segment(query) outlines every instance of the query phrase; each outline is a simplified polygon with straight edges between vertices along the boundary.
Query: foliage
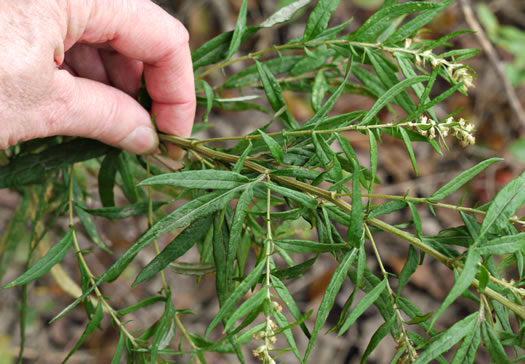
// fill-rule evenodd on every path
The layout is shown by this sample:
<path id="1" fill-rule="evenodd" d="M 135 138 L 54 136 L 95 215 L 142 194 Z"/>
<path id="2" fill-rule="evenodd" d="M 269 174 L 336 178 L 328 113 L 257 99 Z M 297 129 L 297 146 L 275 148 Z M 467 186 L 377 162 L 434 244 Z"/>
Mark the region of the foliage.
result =
<path id="1" fill-rule="evenodd" d="M 248 26 L 245 0 L 234 31 L 221 34 L 193 52 L 198 100 L 205 110 L 205 123 L 215 108 L 233 111 L 262 110 L 268 114 L 268 123 L 247 135 L 200 140 L 160 134 L 160 139 L 188 151 L 180 169 L 173 172 L 165 163 L 166 156 L 138 157 L 92 141 L 59 137 L 21 144 L 9 150 L 9 164 L 0 168 L 0 186 L 17 189 L 23 197 L 1 244 L 3 257 L 11 256 L 18 244 L 30 244 L 26 272 L 3 288 L 21 286 L 27 294 L 28 284 L 50 271 L 72 249 L 78 258 L 81 294 L 51 321 L 56 321 L 82 303 L 90 321 L 70 356 L 107 315 L 121 332 L 113 363 L 127 357 L 128 362 L 147 363 L 166 362 L 175 356 L 188 355 L 195 362 L 206 362 L 206 352 L 228 353 L 247 363 L 245 346 L 255 347 L 252 354 L 266 363 L 275 363 L 283 353 L 291 352 L 297 362 L 307 362 L 344 281 L 351 280 L 355 288 L 332 330 L 343 336 L 367 309 L 374 304 L 385 320 L 371 338 L 362 363 L 387 335 L 395 340 L 398 350 L 393 362 L 427 363 L 433 360 L 447 362 L 442 355 L 452 350 L 451 363 L 473 363 L 480 346 L 486 347 L 495 363 L 517 362 L 524 346 L 523 327 L 525 316 L 522 283 L 525 234 L 516 229 L 525 222 L 514 214 L 525 201 L 525 173 L 505 186 L 489 204 L 473 208 L 441 202 L 499 159 L 493 158 L 464 171 L 428 197 L 376 195 L 378 156 L 383 133 L 403 141 L 417 173 L 417 161 L 411 144 L 418 142 L 428 143 L 439 153 L 446 147 L 445 138 L 451 133 L 464 145 L 474 143 L 473 126 L 450 115 L 440 118 L 433 107 L 457 91 L 464 93 L 472 86 L 472 70 L 461 62 L 478 52 L 471 49 L 436 52 L 461 31 L 436 40 L 421 40 L 419 31 L 452 2 L 402 2 L 385 0 L 381 8 L 354 32 L 345 32 L 349 22 L 329 28 L 329 21 L 340 0 L 319 0 L 310 10 L 304 36 L 288 43 L 236 57 L 242 44 L 263 28 L 286 22 L 311 2 L 301 0 L 291 3 L 259 26 Z M 214 273 L 220 310 L 204 332 L 188 332 L 181 321 L 189 308 L 174 306 L 163 270 L 170 267 L 180 274 L 199 276 Z M 403 296 L 403 289 L 418 266 L 431 257 L 452 270 L 457 280 L 437 313 L 423 312 Z M 138 273 L 133 285 L 143 284 L 157 275 L 162 275 L 163 291 L 133 306 L 117 310 L 100 287 L 119 278 L 138 254 L 153 243 L 157 256 Z M 302 276 L 323 253 L 339 262 L 316 312 L 302 313 L 287 285 Z M 114 255 L 99 236 L 92 216 L 119 219 L 140 214 L 147 214 L 150 228 L 120 256 Z M 410 247 L 407 262 L 398 277 L 385 269 L 376 237 L 381 230 L 401 239 Z M 465 225 L 447 229 L 434 236 L 424 236 L 417 206 L 425 206 L 432 212 L 438 208 L 456 210 Z M 95 276 L 84 258 L 93 251 L 81 250 L 76 234 L 82 225 L 94 244 L 93 248 L 113 255 L 114 261 L 101 276 Z M 461 296 L 476 302 L 479 309 L 441 332 L 433 326 L 443 312 Z M 300 124 L 288 110 L 283 93 L 287 90 L 309 94 L 315 116 Z M 128 331 L 127 315 L 154 304 L 164 304 L 164 315 L 140 331 Z M 372 109 L 329 116 L 342 94 L 361 94 L 376 100 Z M 370 165 L 362 165 L 344 134 L 347 130 L 360 132 L 370 140 Z M 36 247 L 52 231 L 60 233 L 56 220 L 65 215 L 70 224 L 54 247 L 40 257 Z M 384 216 L 406 208 L 413 218 L 405 224 L 395 226 L 385 222 Z M 100 208 L 90 208 L 94 197 L 85 188 L 90 175 L 98 176 Z M 298 238 L 291 226 L 305 221 L 315 239 Z M 176 261 L 194 246 L 199 250 L 201 261 L 191 264 Z M 372 251 L 382 274 L 378 277 L 370 269 L 365 247 Z M 114 188 L 120 188 L 129 201 L 128 206 L 115 206 Z M 520 278 L 517 282 L 504 279 L 507 267 L 516 265 Z M 156 238 L 170 233 L 174 240 L 160 252 Z M 391 123 L 382 123 L 378 114 L 386 110 L 394 115 Z M 181 206 L 166 214 L 162 204 L 175 200 Z M 298 335 L 306 335 L 309 345 L 301 351 L 296 342 Z M 229 66 L 243 61 L 245 68 L 232 75 Z M 266 96 L 268 108 L 252 101 L 262 93 Z M 435 95 L 436 81 L 451 86 Z M 31 234 L 23 234 L 25 220 L 32 220 Z M 210 76 L 222 72 L 228 77 L 221 83 Z M 4 273 L 10 259 L 1 259 L 0 273 Z M 23 350 L 24 319 L 20 320 Z M 273 123 L 279 125 L 280 132 L 271 132 Z M 384 204 L 375 204 L 378 198 L 391 200 Z M 360 299 L 355 298 L 359 289 L 366 294 Z M 178 332 L 182 338 L 178 344 L 174 339 Z M 153 195 L 163 197 L 154 204 Z M 140 101 L 148 103 L 144 92 Z M 239 97 L 230 97 L 235 89 Z M 22 313 L 27 305 L 25 294 Z"/>

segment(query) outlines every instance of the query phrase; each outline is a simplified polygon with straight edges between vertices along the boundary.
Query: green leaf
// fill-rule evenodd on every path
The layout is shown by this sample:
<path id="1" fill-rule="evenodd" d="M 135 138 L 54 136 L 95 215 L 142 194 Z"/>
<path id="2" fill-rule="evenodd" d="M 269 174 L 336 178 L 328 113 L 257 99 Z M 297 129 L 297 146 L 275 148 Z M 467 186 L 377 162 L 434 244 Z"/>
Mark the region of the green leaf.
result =
<path id="1" fill-rule="evenodd" d="M 338 160 L 336 155 L 325 140 L 324 137 L 314 132 L 312 134 L 312 138 L 316 149 L 317 157 L 321 162 L 323 166 L 327 171 L 328 176 L 334 181 L 339 181 L 343 178 L 341 165 Z"/>
<path id="2" fill-rule="evenodd" d="M 310 15 L 307 22 L 306 28 L 304 34 L 304 40 L 305 42 L 313 39 L 327 28 L 330 19 L 333 13 L 337 10 L 340 0 L 319 0 Z"/>
<path id="3" fill-rule="evenodd" d="M 31 184 L 40 183 L 48 176 L 62 168 L 78 162 L 80 162 L 99 157 L 115 149 L 111 147 L 94 140 L 86 139 L 75 139 L 73 141 L 53 146 L 37 154 L 29 154 L 19 157 L 12 158 L 8 165 L 0 167 L 0 188 L 18 187 Z"/>
<path id="4" fill-rule="evenodd" d="M 291 266 L 288 268 L 282 270 L 272 271 L 272 275 L 282 280 L 293 279 L 303 275 L 307 271 L 308 271 L 317 260 L 317 256 L 313 258 L 305 261 L 299 264 Z"/>
<path id="5" fill-rule="evenodd" d="M 352 208 L 350 224 L 347 235 L 347 239 L 354 244 L 354 247 L 358 248 L 364 243 L 363 210 L 360 188 L 360 169 L 359 164 L 352 158 L 353 170 L 352 199 Z"/>
<path id="6" fill-rule="evenodd" d="M 416 271 L 418 264 L 418 255 L 416 250 L 411 244 L 409 247 L 408 257 L 406 262 L 400 274 L 398 287 L 397 294 L 400 295 L 404 287 L 408 282 L 413 273 Z"/>
<path id="7" fill-rule="evenodd" d="M 224 303 L 218 313 L 214 318 L 205 332 L 208 337 L 211 332 L 217 325 L 217 324 L 233 311 L 236 304 L 253 286 L 258 281 L 261 276 L 266 263 L 263 258 L 257 265 L 241 283 L 237 287 L 228 298 Z"/>
<path id="8" fill-rule="evenodd" d="M 432 326 L 439 317 L 457 298 L 463 294 L 463 292 L 469 288 L 478 271 L 478 264 L 481 258 L 479 252 L 474 249 L 469 249 L 467 255 L 467 257 L 463 269 L 456 281 L 453 287 L 437 312 L 434 317 L 431 324 Z"/>
<path id="9" fill-rule="evenodd" d="M 168 294 L 166 298 L 164 312 L 161 318 L 157 327 L 156 327 L 150 352 L 150 364 L 155 364 L 158 353 L 169 345 L 175 334 L 175 330 L 174 317 L 176 313 L 175 309 L 171 301 L 171 294 Z"/>
<path id="10" fill-rule="evenodd" d="M 273 275 L 270 277 L 272 284 L 272 286 L 282 300 L 284 304 L 288 310 L 296 320 L 302 320 L 303 317 L 293 297 L 286 286 L 284 284 L 279 278 Z M 307 338 L 311 339 L 311 335 L 309 331 L 304 322 L 300 322 L 300 326 Z"/>
<path id="11" fill-rule="evenodd" d="M 375 137 L 374 133 L 369 131 L 368 134 L 369 138 L 370 150 L 370 167 L 371 173 L 369 189 L 368 190 L 370 194 L 373 190 L 376 178 L 378 161 L 378 153 L 376 137 Z"/>
<path id="12" fill-rule="evenodd" d="M 282 94 L 282 90 L 280 84 L 265 64 L 256 61 L 256 65 L 260 79 L 263 85 L 264 90 L 273 110 L 278 113 L 283 107 L 287 107 L 284 98 Z M 287 109 L 281 116 L 281 120 L 287 129 L 295 129 L 299 127 L 298 123 L 293 117 Z"/>
<path id="13" fill-rule="evenodd" d="M 317 336 L 326 321 L 335 301 L 336 296 L 340 289 L 354 260 L 355 260 L 358 251 L 357 249 L 353 249 L 346 253 L 333 275 L 323 297 L 319 308 L 310 340 L 309 340 L 307 349 L 303 361 L 308 363 L 308 358 L 314 345 Z"/>
<path id="14" fill-rule="evenodd" d="M 447 330 L 436 340 L 423 351 L 413 364 L 423 364 L 428 363 L 454 346 L 458 342 L 466 336 L 470 334 L 475 327 L 480 313 L 475 312 L 455 324 Z"/>
<path id="15" fill-rule="evenodd" d="M 268 147 L 274 159 L 280 164 L 283 162 L 284 154 L 284 153 L 280 144 L 275 141 L 272 137 L 269 136 L 261 130 L 257 129 L 258 132 L 262 137 L 264 141 Z"/>
<path id="16" fill-rule="evenodd" d="M 312 0 L 297 0 L 286 6 L 285 6 L 273 14 L 262 23 L 259 25 L 262 27 L 268 28 L 278 24 L 284 23 L 288 21 L 300 10 L 309 4 Z"/>
<path id="17" fill-rule="evenodd" d="M 480 173 L 485 169 L 494 163 L 504 160 L 500 158 L 492 158 L 482 162 L 471 168 L 463 172 L 459 175 L 454 178 L 444 186 L 439 189 L 430 196 L 428 200 L 436 201 L 440 200 L 451 194 L 456 191 L 469 181 Z"/>
<path id="18" fill-rule="evenodd" d="M 234 259 L 237 255 L 238 247 L 241 241 L 242 241 L 241 236 L 243 231 L 245 218 L 250 205 L 253 199 L 253 184 L 241 194 L 237 203 L 230 230 L 230 234 L 229 239 L 227 257 L 227 267 L 233 267 Z"/>
<path id="19" fill-rule="evenodd" d="M 387 285 L 387 280 L 385 279 L 382 281 L 362 298 L 357 304 L 346 319 L 344 323 L 340 329 L 338 335 L 339 336 L 346 332 L 353 323 L 374 303 L 385 289 Z"/>
<path id="20" fill-rule="evenodd" d="M 399 130 L 401 136 L 403 140 L 409 155 L 415 174 L 418 175 L 418 172 L 417 163 L 413 149 L 411 143 L 411 141 L 408 135 L 406 130 L 402 127 L 400 127 Z"/>
<path id="21" fill-rule="evenodd" d="M 210 169 L 211 170 L 193 170 L 174 173 L 168 173 L 151 177 L 143 181 L 139 184 L 140 186 L 155 185 L 166 185 L 174 187 L 194 189 L 232 189 L 244 185 L 250 181 L 248 178 L 236 172 Z"/>
<path id="22" fill-rule="evenodd" d="M 350 62 L 345 77 L 343 81 L 329 98 L 326 102 L 315 114 L 312 118 L 305 123 L 305 126 L 313 125 L 317 125 L 322 122 L 325 121 L 328 114 L 332 109 L 344 90 L 351 72 L 352 68 L 352 61 L 350 58 Z"/>
<path id="23" fill-rule="evenodd" d="M 492 327 L 491 323 L 488 321 L 483 321 L 481 325 L 483 341 L 484 341 L 485 345 L 489 352 L 491 357 L 495 363 L 502 364 L 508 364 L 512 363 L 509 359 L 505 351 L 500 339 Z"/>
<path id="24" fill-rule="evenodd" d="M 89 209 L 82 204 L 75 202 L 75 206 L 78 207 L 90 215 L 99 216 L 107 218 L 112 220 L 115 219 L 123 219 L 147 213 L 149 208 L 149 202 L 140 202 L 126 206 L 120 207 L 109 207 Z M 153 212 L 159 208 L 168 202 L 153 202 L 152 206 Z"/>
<path id="25" fill-rule="evenodd" d="M 166 297 L 162 296 L 152 296 L 154 297 L 149 297 L 136 304 L 117 311 L 118 316 L 122 317 L 126 315 L 134 312 L 138 310 L 159 302 L 164 302 L 166 301 Z"/>
<path id="26" fill-rule="evenodd" d="M 131 286 L 135 286 L 154 277 L 158 273 L 168 266 L 172 262 L 182 256 L 193 246 L 204 239 L 212 223 L 213 219 L 211 215 L 208 215 L 195 220 L 190 226 L 183 231 L 170 243 L 149 263 L 144 267 Z"/>
<path id="27" fill-rule="evenodd" d="M 400 200 L 392 200 L 380 205 L 376 207 L 368 214 L 368 218 L 371 219 L 382 215 L 389 214 L 393 212 L 398 211 L 408 206 L 407 202 Z"/>
<path id="28" fill-rule="evenodd" d="M 131 160 L 132 156 L 129 152 L 122 151 L 119 155 L 118 166 L 118 170 L 123 182 L 121 187 L 128 200 L 133 203 L 137 203 L 139 198 L 135 179 L 134 166 Z"/>
<path id="29" fill-rule="evenodd" d="M 514 215 L 517 209 L 521 207 L 525 202 L 525 172 L 509 183 L 499 192 L 491 203 L 482 224 L 480 233 L 477 240 L 481 239 L 490 229 L 495 229 L 499 230 L 504 229 L 510 217 Z"/>
<path id="30" fill-rule="evenodd" d="M 248 186 L 244 185 L 233 189 L 225 191 L 219 191 L 201 196 L 187 203 L 159 221 L 146 232 L 101 276 L 97 282 L 110 282 L 116 279 L 140 251 L 148 245 L 159 236 L 175 229 L 185 228 L 198 218 L 212 214 L 212 213 L 225 207 L 237 193 Z"/>
<path id="31" fill-rule="evenodd" d="M 252 311 L 257 310 L 266 298 L 268 293 L 268 286 L 264 286 L 264 287 L 240 305 L 240 307 L 233 311 L 232 315 L 228 319 L 226 323 L 224 328 L 224 332 L 229 332 L 231 328 L 235 325 L 236 321 L 250 313 Z"/>
<path id="32" fill-rule="evenodd" d="M 236 53 L 240 46 L 242 39 L 242 34 L 246 31 L 247 11 L 247 0 L 243 0 L 239 12 L 236 25 L 233 34 L 228 53 L 225 60 L 228 60 Z"/>
<path id="33" fill-rule="evenodd" d="M 122 151 L 116 150 L 112 150 L 107 153 L 100 166 L 98 177 L 98 189 L 101 201 L 104 207 L 110 207 L 115 205 L 114 196 L 114 190 L 116 175 L 118 169 L 119 161 L 119 156 Z"/>
<path id="34" fill-rule="evenodd" d="M 313 198 L 301 192 L 271 183 L 262 182 L 267 187 L 272 191 L 281 195 L 289 198 L 298 202 L 303 206 L 309 209 L 317 209 L 317 201 Z"/>
<path id="35" fill-rule="evenodd" d="M 69 249 L 73 241 L 73 234 L 74 230 L 70 230 L 64 237 L 47 252 L 45 256 L 38 261 L 19 277 L 10 283 L 3 287 L 5 289 L 26 284 L 42 276 L 50 270 L 51 268 L 62 260 Z"/>
<path id="36" fill-rule="evenodd" d="M 377 346 L 390 332 L 390 330 L 394 323 L 396 322 L 397 318 L 394 314 L 378 328 L 373 335 L 361 359 L 361 364 L 365 364 L 370 354 L 375 350 Z"/>
<path id="37" fill-rule="evenodd" d="M 208 117 L 213 108 L 215 98 L 213 89 L 209 84 L 209 83 L 204 80 L 199 80 L 198 84 L 202 85 L 206 98 L 206 109 L 203 115 L 202 119 L 203 123 L 208 123 Z"/>
<path id="38" fill-rule="evenodd" d="M 116 347 L 115 352 L 115 353 L 112 359 L 111 364 L 119 364 L 124 350 L 125 344 L 125 334 L 121 331 L 120 333 L 119 340 Z"/>
<path id="39" fill-rule="evenodd" d="M 473 364 L 475 361 L 477 351 L 479 346 L 481 342 L 481 336 L 480 323 L 479 319 L 478 319 L 474 328 L 464 338 L 462 343 L 456 352 L 451 364 Z"/>
<path id="40" fill-rule="evenodd" d="M 77 202 L 74 207 L 75 213 L 80 220 L 86 232 L 93 243 L 100 249 L 108 254 L 112 254 L 112 252 L 109 248 L 104 242 L 99 234 L 96 226 L 91 216 L 83 209 L 78 206 Z"/>
<path id="41" fill-rule="evenodd" d="M 98 302 L 96 310 L 94 314 L 91 318 L 80 338 L 77 342 L 73 348 L 62 362 L 62 363 L 66 363 L 68 360 L 80 347 L 89 336 L 100 324 L 104 316 L 102 306 L 100 302 Z"/>
<path id="42" fill-rule="evenodd" d="M 430 78 L 427 76 L 415 76 L 415 77 L 403 80 L 391 87 L 390 89 L 380 96 L 374 105 L 369 111 L 364 118 L 360 123 L 360 125 L 366 125 L 370 123 L 374 117 L 378 114 L 380 110 L 388 104 L 395 97 L 401 93 L 405 91 L 405 89 L 417 83 L 423 82 L 428 80 Z"/>
<path id="43" fill-rule="evenodd" d="M 341 249 L 349 248 L 347 244 L 322 244 L 318 242 L 313 241 L 299 240 L 275 240 L 274 242 L 281 248 L 288 252 L 297 253 L 318 253 L 329 252 Z"/>
<path id="44" fill-rule="evenodd" d="M 520 251 L 525 251 L 525 233 L 521 233 L 514 235 L 506 236 L 499 238 L 494 239 L 481 244 L 473 248 L 481 255 L 495 255 L 512 254 Z"/>
<path id="45" fill-rule="evenodd" d="M 320 70 L 315 77 L 311 95 L 311 104 L 313 109 L 317 112 L 321 108 L 322 102 L 328 90 L 328 83 L 324 74 L 323 70 Z"/>
<path id="46" fill-rule="evenodd" d="M 359 40 L 364 42 L 375 41 L 379 35 L 391 22 L 392 20 L 401 16 L 421 11 L 432 9 L 440 9 L 442 5 L 438 3 L 422 2 L 408 2 L 401 4 L 397 4 L 390 6 L 383 7 L 368 19 L 359 29 L 359 30 L 352 35 L 352 40 Z"/>

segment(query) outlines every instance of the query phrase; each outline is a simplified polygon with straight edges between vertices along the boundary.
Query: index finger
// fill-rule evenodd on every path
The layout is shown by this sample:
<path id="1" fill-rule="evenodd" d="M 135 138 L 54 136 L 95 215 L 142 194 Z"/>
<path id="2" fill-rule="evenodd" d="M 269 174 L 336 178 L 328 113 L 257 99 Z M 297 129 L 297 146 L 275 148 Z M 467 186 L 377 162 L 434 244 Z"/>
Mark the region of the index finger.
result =
<path id="1" fill-rule="evenodd" d="M 160 130 L 166 133 L 186 137 L 190 137 L 195 115 L 196 103 L 193 72 L 188 32 L 182 24 L 157 5 L 148 0 L 92 0 L 90 14 L 85 30 L 78 41 L 93 43 L 107 43 L 118 52 L 125 56 L 144 62 L 144 70 L 147 89 L 153 101 L 152 110 L 157 124 Z"/>

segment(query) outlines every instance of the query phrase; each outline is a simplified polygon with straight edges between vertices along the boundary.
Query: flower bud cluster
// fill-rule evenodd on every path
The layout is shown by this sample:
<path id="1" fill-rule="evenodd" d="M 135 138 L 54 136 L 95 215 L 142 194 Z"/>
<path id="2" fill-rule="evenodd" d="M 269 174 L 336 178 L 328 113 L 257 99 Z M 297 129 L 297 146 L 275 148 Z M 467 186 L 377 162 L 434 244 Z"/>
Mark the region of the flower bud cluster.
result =
<path id="1" fill-rule="evenodd" d="M 462 118 L 458 121 L 455 121 L 451 116 L 443 123 L 439 123 L 432 119 L 422 115 L 418 123 L 410 122 L 407 125 L 414 128 L 420 135 L 427 136 L 431 139 L 435 139 L 437 135 L 441 135 L 443 138 L 449 135 L 454 135 L 460 142 L 462 146 L 465 146 L 475 144 L 474 129 L 474 124 L 468 123 Z"/>
<path id="2" fill-rule="evenodd" d="M 266 323 L 266 329 L 253 334 L 253 338 L 256 340 L 264 339 L 264 343 L 252 351 L 253 356 L 269 364 L 276 364 L 275 360 L 270 356 L 270 351 L 273 350 L 273 345 L 277 342 L 277 338 L 275 334 L 275 330 L 279 327 L 269 318 L 267 318 Z"/>
<path id="3" fill-rule="evenodd" d="M 465 92 L 474 85 L 473 81 L 474 77 L 470 69 L 466 65 L 459 63 L 452 63 L 443 58 L 438 55 L 434 55 L 431 50 L 427 50 L 420 53 L 414 52 L 416 63 L 419 66 L 424 65 L 427 61 L 435 68 L 442 66 L 453 80 L 463 83 L 462 88 Z M 405 49 L 409 49 L 413 43 L 413 39 L 405 39 Z"/>

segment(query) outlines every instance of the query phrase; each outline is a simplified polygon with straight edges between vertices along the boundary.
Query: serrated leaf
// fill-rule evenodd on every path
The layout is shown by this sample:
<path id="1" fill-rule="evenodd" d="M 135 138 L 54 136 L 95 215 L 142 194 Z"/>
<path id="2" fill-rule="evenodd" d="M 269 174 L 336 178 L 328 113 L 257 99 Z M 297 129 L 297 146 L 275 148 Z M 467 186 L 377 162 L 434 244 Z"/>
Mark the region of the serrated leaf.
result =
<path id="1" fill-rule="evenodd" d="M 263 258 L 252 271 L 246 277 L 237 287 L 227 299 L 222 306 L 218 313 L 214 318 L 210 324 L 206 331 L 206 336 L 208 336 L 221 320 L 222 320 L 233 311 L 236 304 L 253 286 L 257 282 L 261 276 L 266 263 Z"/>
<path id="2" fill-rule="evenodd" d="M 358 250 L 353 248 L 351 251 L 347 252 L 334 272 L 323 297 L 318 311 L 314 326 L 303 361 L 307 362 L 317 336 L 324 325 L 331 309 L 332 309 L 336 296 L 340 289 L 354 260 L 355 260 Z"/>
<path id="3" fill-rule="evenodd" d="M 81 204 L 75 203 L 75 205 L 90 215 L 99 216 L 104 217 L 110 219 L 123 219 L 138 215 L 147 213 L 149 208 L 149 202 L 138 202 L 138 203 L 129 205 L 121 207 L 112 207 L 96 208 L 92 209 L 88 208 Z M 152 202 L 152 208 L 154 212 L 156 210 L 168 202 Z"/>
<path id="4" fill-rule="evenodd" d="M 247 0 L 243 0 L 239 12 L 235 28 L 232 37 L 227 56 L 226 56 L 225 60 L 228 60 L 236 53 L 240 46 L 243 34 L 246 30 L 247 10 Z"/>
<path id="5" fill-rule="evenodd" d="M 382 281 L 362 298 L 357 304 L 346 319 L 339 331 L 338 336 L 342 335 L 372 304 L 376 301 L 387 286 L 387 280 L 385 279 Z"/>
<path id="6" fill-rule="evenodd" d="M 502 364 L 510 364 L 512 363 L 509 359 L 505 351 L 500 339 L 488 321 L 483 321 L 481 324 L 481 330 L 484 343 L 489 352 L 491 357 L 495 363 Z"/>
<path id="7" fill-rule="evenodd" d="M 80 338 L 77 342 L 73 348 L 62 362 L 63 364 L 67 362 L 68 360 L 80 347 L 89 336 L 100 324 L 104 316 L 102 306 L 100 302 L 98 302 L 96 310 L 94 314 L 91 318 Z"/>
<path id="8" fill-rule="evenodd" d="M 273 138 L 269 136 L 261 130 L 259 129 L 258 128 L 258 132 L 262 137 L 264 141 L 268 147 L 274 159 L 280 164 L 282 163 L 284 157 L 284 153 L 282 147 Z"/>
<path id="9" fill-rule="evenodd" d="M 168 266 L 172 262 L 182 256 L 193 246 L 204 239 L 212 223 L 213 219 L 211 215 L 208 215 L 196 220 L 187 228 L 183 231 L 170 243 L 149 263 L 144 267 L 135 280 L 132 285 L 132 287 L 152 278 L 158 273 Z"/>
<path id="10" fill-rule="evenodd" d="M 50 270 L 51 268 L 62 260 L 69 249 L 73 241 L 73 230 L 69 230 L 69 232 L 56 244 L 46 253 L 46 255 L 39 260 L 20 276 L 16 279 L 3 287 L 5 289 L 26 284 L 42 276 Z"/>
<path id="11" fill-rule="evenodd" d="M 260 306 L 266 298 L 268 291 L 268 286 L 264 286 L 261 290 L 252 296 L 240 305 L 239 308 L 235 309 L 232 314 L 228 319 L 226 323 L 224 328 L 224 332 L 229 332 L 230 330 L 235 324 L 237 320 L 245 316 Z"/>
<path id="12" fill-rule="evenodd" d="M 288 21 L 300 10 L 309 4 L 312 0 L 298 0 L 282 8 L 273 14 L 269 17 L 262 23 L 259 25 L 262 27 L 268 28 L 278 24 L 284 23 Z"/>
<path id="13" fill-rule="evenodd" d="M 479 315 L 477 311 L 455 324 L 447 330 L 436 340 L 425 349 L 414 362 L 414 364 L 424 364 L 428 363 L 452 347 L 471 332 L 475 328 Z"/>
<path id="14" fill-rule="evenodd" d="M 299 240 L 293 240 L 275 240 L 274 242 L 281 248 L 288 252 L 295 253 L 320 253 L 333 251 L 348 248 L 348 244 L 324 244 L 317 242 L 313 241 Z"/>
<path id="15" fill-rule="evenodd" d="M 250 179 L 236 172 L 210 169 L 211 170 L 194 170 L 175 173 L 168 173 L 151 177 L 143 181 L 139 184 L 140 186 L 157 185 L 165 185 L 174 187 L 196 189 L 230 189 L 238 187 L 250 182 Z"/>
<path id="16" fill-rule="evenodd" d="M 432 194 L 429 198 L 429 200 L 436 201 L 440 200 L 451 194 L 456 191 L 469 181 L 480 173 L 485 169 L 494 163 L 504 160 L 500 158 L 492 158 L 482 162 L 471 168 L 463 172 L 459 175 L 453 178 L 452 180 Z"/>
<path id="17" fill-rule="evenodd" d="M 496 196 L 491 203 L 482 224 L 480 233 L 477 240 L 481 239 L 490 229 L 503 229 L 508 222 L 509 218 L 513 216 L 518 208 L 520 208 L 525 202 L 525 172 L 518 177 L 507 184 Z"/>
<path id="18" fill-rule="evenodd" d="M 110 207 L 115 205 L 114 196 L 114 190 L 116 175 L 118 169 L 119 161 L 119 156 L 121 151 L 117 150 L 113 150 L 108 153 L 107 154 L 101 163 L 98 176 L 98 189 L 100 198 L 103 206 L 106 207 Z"/>
<path id="19" fill-rule="evenodd" d="M 479 252 L 474 249 L 469 249 L 467 255 L 463 270 L 462 270 L 453 287 L 447 296 L 439 309 L 436 313 L 432 321 L 432 326 L 439 317 L 458 297 L 462 295 L 464 291 L 468 289 L 472 283 L 472 282 L 475 277 L 478 270 L 478 264 L 481 259 Z"/>
<path id="20" fill-rule="evenodd" d="M 337 10 L 340 0 L 319 0 L 310 15 L 308 19 L 304 35 L 304 40 L 305 42 L 313 39 L 327 28 L 330 19 L 333 13 Z"/>

